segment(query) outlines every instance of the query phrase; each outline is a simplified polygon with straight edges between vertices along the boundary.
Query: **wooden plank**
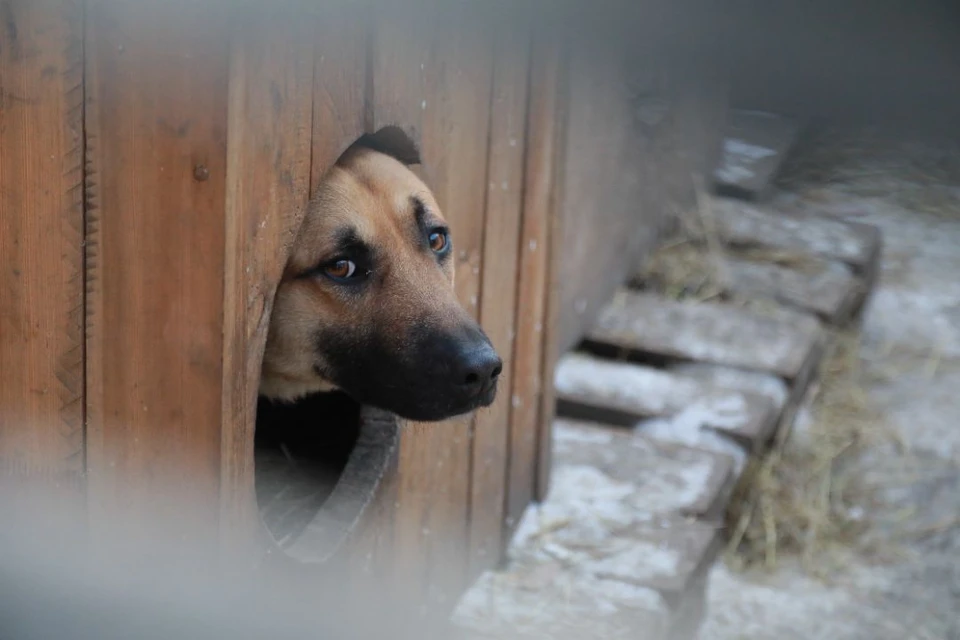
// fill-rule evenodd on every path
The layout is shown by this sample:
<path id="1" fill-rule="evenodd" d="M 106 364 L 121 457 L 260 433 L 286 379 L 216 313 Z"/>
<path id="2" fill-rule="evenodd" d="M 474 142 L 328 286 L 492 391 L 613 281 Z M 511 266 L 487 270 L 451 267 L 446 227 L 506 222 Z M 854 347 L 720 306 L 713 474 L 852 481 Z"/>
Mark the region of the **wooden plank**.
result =
<path id="1" fill-rule="evenodd" d="M 494 565 L 499 560 L 505 506 L 511 405 L 513 351 L 515 336 L 516 304 L 523 190 L 522 186 L 529 64 L 529 46 L 525 39 L 508 31 L 509 35 L 496 42 L 490 122 L 490 146 L 487 172 L 486 217 L 481 268 L 480 322 L 504 362 L 497 399 L 493 406 L 476 414 L 471 454 L 471 469 L 469 579 Z"/>
<path id="2" fill-rule="evenodd" d="M 711 303 L 689 304 L 664 299 L 652 294 L 621 290 L 610 305 L 603 310 L 596 324 L 588 334 L 588 340 L 594 347 L 619 349 L 662 358 L 710 363 L 775 373 L 791 381 L 802 372 L 812 354 L 822 342 L 822 333 L 818 321 L 811 316 L 787 311 L 762 313 Z"/>
<path id="3" fill-rule="evenodd" d="M 3 26 L 0 30 L 0 408 L 0 474 L 15 474 L 22 482 L 31 475 L 64 477 L 84 470 L 83 273 L 82 6 L 70 0 L 4 0 L 0 4 Z"/>
<path id="4" fill-rule="evenodd" d="M 556 108 L 553 113 L 553 136 L 551 188 L 547 237 L 547 284 L 543 293 L 546 299 L 541 376 L 543 383 L 539 407 L 536 472 L 533 498 L 538 501 L 544 500 L 549 489 L 552 465 L 552 428 L 556 410 L 553 380 L 556 364 L 561 354 L 561 317 L 563 300 L 560 292 L 563 280 L 562 266 L 566 259 L 564 251 L 564 226 L 565 217 L 561 215 L 565 205 L 565 174 L 568 142 L 567 138 L 568 120 L 567 113 L 568 79 L 569 57 L 567 51 L 557 39 L 547 43 L 546 55 L 552 57 L 556 68 L 552 90 L 557 98 Z"/>
<path id="5" fill-rule="evenodd" d="M 312 158 L 311 195 L 324 174 L 344 151 L 365 132 L 365 120 L 367 116 L 368 66 L 370 59 L 370 24 L 367 13 L 356 7 L 349 8 L 328 6 L 316 9 L 314 20 L 315 27 L 314 52 Z"/>
<path id="6" fill-rule="evenodd" d="M 466 14 L 457 8 L 453 16 L 385 11 L 377 14 L 373 50 L 372 128 L 395 125 L 408 132 L 421 146 L 424 178 L 432 189 L 452 229 L 456 270 L 456 292 L 461 303 L 472 314 L 479 314 L 480 270 L 483 245 L 490 98 L 493 67 L 493 49 L 477 29 L 458 30 L 469 23 Z M 406 424 L 401 432 L 397 476 L 393 481 L 394 509 L 380 514 L 390 521 L 391 534 L 380 552 L 392 554 L 389 560 L 397 569 L 391 579 L 403 581 L 403 597 L 415 599 L 429 611 L 447 612 L 465 585 L 468 543 L 471 420 L 458 419 L 436 424 Z M 444 28 L 436 28 L 442 16 Z"/>
<path id="7" fill-rule="evenodd" d="M 88 233 L 88 472 L 92 532 L 111 552 L 152 539 L 152 554 L 169 546 L 170 553 L 212 558 L 220 505 L 225 201 L 228 52 L 228 21 L 216 6 L 191 2 L 129 4 L 118 0 L 90 0 L 87 9 L 87 39 Z"/>
<path id="8" fill-rule="evenodd" d="M 559 47 L 554 43 L 541 40 L 534 45 L 531 61 L 529 104 L 526 128 L 526 152 L 517 311 L 514 351 L 514 379 L 511 397 L 510 458 L 507 480 L 508 491 L 505 518 L 507 540 L 536 491 L 539 452 L 550 446 L 546 438 L 541 444 L 540 412 L 544 385 L 544 371 L 545 325 L 549 321 L 547 289 L 552 277 L 550 269 L 551 216 L 555 215 L 556 177 L 561 156 L 557 147 L 561 96 L 562 64 Z"/>
<path id="9" fill-rule="evenodd" d="M 645 418 L 674 416 L 684 411 L 697 411 L 704 427 L 730 436 L 750 450 L 760 450 L 773 434 L 781 408 L 766 396 L 752 392 L 717 388 L 678 374 L 632 363 L 607 360 L 580 353 L 565 355 L 559 362 L 555 379 L 559 413 L 563 416 L 631 427 Z"/>
<path id="10" fill-rule="evenodd" d="M 730 114 L 723 144 L 723 151 L 719 165 L 714 172 L 717 190 L 721 194 L 752 200 L 761 200 L 767 197 L 779 170 L 796 140 L 799 129 L 798 123 L 792 119 L 761 111 L 733 110 Z"/>
<path id="11" fill-rule="evenodd" d="M 226 171 L 226 244 L 223 305 L 223 374 L 221 432 L 221 508 L 220 529 L 223 551 L 243 553 L 243 547 L 255 543 L 260 524 L 254 490 L 254 438 L 260 370 L 275 291 L 307 204 L 311 170 L 311 127 L 313 96 L 313 23 L 286 9 L 268 11 L 249 9 L 238 17 L 231 34 Z"/>
<path id="12" fill-rule="evenodd" d="M 872 276 L 878 269 L 881 240 L 879 229 L 871 225 L 840 220 L 830 217 L 779 211 L 747 204 L 724 198 L 713 198 L 710 208 L 715 220 L 718 234 L 725 243 L 742 247 L 760 247 L 816 256 L 845 263 L 851 266 L 855 273 L 866 279 L 868 288 L 872 287 Z"/>
<path id="13" fill-rule="evenodd" d="M 680 131 L 683 125 L 675 125 L 671 136 L 655 135 L 658 148 L 654 148 L 649 127 L 642 127 L 638 104 L 628 88 L 632 73 L 617 48 L 599 45 L 574 28 L 564 46 L 568 60 L 562 100 L 564 147 L 569 149 L 563 159 L 562 207 L 557 208 L 562 220 L 562 239 L 557 242 L 564 256 L 558 267 L 563 286 L 555 293 L 560 297 L 558 338 L 561 350 L 573 347 L 621 283 L 627 279 L 641 252 L 658 240 L 660 227 L 672 213 L 666 204 L 667 178 L 654 179 L 654 167 L 689 189 L 689 163 L 684 162 Z M 671 151 L 669 158 L 659 150 Z"/>
<path id="14" fill-rule="evenodd" d="M 866 293 L 863 281 L 852 273 L 846 265 L 837 262 L 808 260 L 813 263 L 801 270 L 763 262 L 728 258 L 725 263 L 731 291 L 750 297 L 770 299 L 799 310 L 815 314 L 825 321 L 835 325 L 844 324 L 851 316 Z"/>
<path id="15" fill-rule="evenodd" d="M 435 60 L 432 44 L 435 35 L 431 33 L 431 25 L 418 13 L 380 6 L 372 19 L 373 23 L 370 47 L 370 76 L 368 80 L 367 107 L 369 120 L 368 129 L 375 130 L 388 126 L 399 126 L 420 148 L 424 124 L 424 113 L 428 106 L 437 106 L 430 101 L 430 88 L 434 83 L 433 79 Z"/>

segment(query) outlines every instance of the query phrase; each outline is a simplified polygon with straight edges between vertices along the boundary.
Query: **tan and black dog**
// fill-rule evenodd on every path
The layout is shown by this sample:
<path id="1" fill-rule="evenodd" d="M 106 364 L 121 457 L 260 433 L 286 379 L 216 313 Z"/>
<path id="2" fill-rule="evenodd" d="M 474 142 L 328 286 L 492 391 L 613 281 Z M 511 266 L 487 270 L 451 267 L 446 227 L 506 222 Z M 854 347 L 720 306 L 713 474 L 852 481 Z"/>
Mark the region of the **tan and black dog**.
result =
<path id="1" fill-rule="evenodd" d="M 260 394 L 271 400 L 291 401 L 319 391 L 342 390 L 360 403 L 375 406 L 411 420 L 437 421 L 489 406 L 495 398 L 502 361 L 475 320 L 460 305 L 453 290 L 454 260 L 450 231 L 430 190 L 411 169 L 395 157 L 358 143 L 349 149 L 325 175 L 306 214 L 276 296 L 262 368 Z"/>

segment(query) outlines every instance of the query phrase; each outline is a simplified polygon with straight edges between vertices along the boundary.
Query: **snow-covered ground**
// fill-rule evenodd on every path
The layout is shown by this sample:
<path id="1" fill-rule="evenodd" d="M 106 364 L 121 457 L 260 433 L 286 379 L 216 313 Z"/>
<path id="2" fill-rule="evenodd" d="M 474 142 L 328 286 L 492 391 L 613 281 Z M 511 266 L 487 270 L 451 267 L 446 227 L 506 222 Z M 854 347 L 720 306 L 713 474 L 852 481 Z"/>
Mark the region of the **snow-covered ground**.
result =
<path id="1" fill-rule="evenodd" d="M 810 165 L 826 159 L 814 181 L 794 182 L 776 197 L 783 206 L 815 209 L 881 226 L 885 240 L 881 280 L 863 319 L 862 354 L 868 395 L 886 423 L 908 447 L 904 454 L 883 446 L 866 452 L 861 463 L 864 475 L 879 489 L 879 502 L 864 515 L 877 523 L 870 534 L 888 557 L 882 559 L 854 549 L 822 579 L 814 579 L 787 559 L 772 573 L 742 575 L 719 563 L 710 576 L 707 617 L 700 635 L 701 640 L 928 639 L 960 639 L 960 348 L 960 154 L 930 146 L 899 144 L 884 145 L 854 136 L 844 142 L 839 158 L 828 149 L 811 149 Z"/>

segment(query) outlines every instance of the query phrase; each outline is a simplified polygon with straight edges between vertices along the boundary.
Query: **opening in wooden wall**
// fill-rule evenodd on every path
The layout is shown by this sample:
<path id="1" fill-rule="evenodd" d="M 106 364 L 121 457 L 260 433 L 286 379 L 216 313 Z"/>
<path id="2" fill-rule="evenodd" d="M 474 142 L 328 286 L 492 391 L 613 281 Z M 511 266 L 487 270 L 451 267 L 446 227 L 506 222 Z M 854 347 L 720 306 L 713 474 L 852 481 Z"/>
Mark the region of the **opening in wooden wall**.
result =
<path id="1" fill-rule="evenodd" d="M 296 559 L 307 561 L 323 561 L 334 553 L 361 516 L 365 505 L 372 500 L 393 456 L 397 441 L 397 421 L 392 415 L 363 407 L 346 393 L 335 391 L 312 393 L 293 402 L 274 400 L 262 395 L 258 398 L 254 440 L 255 490 L 261 521 L 278 547 Z M 400 126 L 386 126 L 372 133 L 362 134 L 349 148 L 364 147 L 390 155 L 408 166 L 420 163 L 419 150 L 413 140 Z"/>
<path id="2" fill-rule="evenodd" d="M 278 403 L 261 397 L 258 402 L 255 442 L 256 494 L 262 520 L 276 543 L 284 549 L 297 539 L 317 516 L 341 477 L 358 438 L 360 426 L 360 406 L 344 393 L 317 393 L 293 403 Z"/>

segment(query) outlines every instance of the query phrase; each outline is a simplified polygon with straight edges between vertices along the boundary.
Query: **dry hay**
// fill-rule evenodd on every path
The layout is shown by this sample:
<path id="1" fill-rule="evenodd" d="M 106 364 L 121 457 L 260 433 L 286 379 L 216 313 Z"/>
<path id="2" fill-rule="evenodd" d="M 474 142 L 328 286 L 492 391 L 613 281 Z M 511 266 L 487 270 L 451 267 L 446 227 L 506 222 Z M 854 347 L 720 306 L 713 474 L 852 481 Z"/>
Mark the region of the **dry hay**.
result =
<path id="1" fill-rule="evenodd" d="M 865 449 L 894 437 L 868 399 L 865 374 L 861 370 L 859 334 L 854 330 L 836 331 L 819 371 L 818 383 L 808 399 L 810 424 L 794 433 L 795 414 L 784 415 L 772 450 L 749 461 L 732 496 L 727 518 L 729 537 L 728 560 L 731 567 L 743 569 L 758 567 L 773 569 L 784 556 L 798 557 L 810 572 L 825 578 L 825 570 L 842 556 L 835 552 L 862 545 L 869 523 L 866 517 L 873 500 L 873 489 L 848 468 Z M 697 209 L 680 217 L 680 234 L 653 253 L 633 285 L 655 289 L 669 298 L 698 302 L 716 298 L 759 311 L 783 309 L 776 301 L 754 299 L 733 294 L 725 265 L 729 258 L 775 264 L 804 272 L 822 268 L 822 262 L 802 253 L 755 247 L 724 247 L 717 234 L 708 200 L 701 193 Z M 836 162 L 851 161 L 862 153 L 862 147 L 833 148 L 834 164 L 816 158 L 807 166 L 793 166 L 794 176 L 806 170 L 805 182 L 830 179 L 837 174 Z M 848 179 L 864 178 L 847 172 Z M 823 168 L 823 176 L 809 174 Z"/>
<path id="2" fill-rule="evenodd" d="M 775 265 L 806 273 L 816 273 L 824 268 L 824 262 L 799 252 L 761 247 L 738 247 L 724 246 L 713 249 L 704 241 L 681 236 L 665 243 L 651 254 L 643 269 L 634 280 L 633 286 L 654 290 L 670 299 L 681 301 L 702 302 L 710 300 L 721 300 L 730 305 L 749 309 L 756 312 L 774 314 L 784 307 L 774 299 L 740 294 L 729 278 L 727 265 L 731 259 L 744 262 L 752 262 Z"/>
<path id="3" fill-rule="evenodd" d="M 678 212 L 678 232 L 655 249 L 632 281 L 631 286 L 654 290 L 671 299 L 699 302 L 717 298 L 734 305 L 751 307 L 761 311 L 776 305 L 771 301 L 739 296 L 733 290 L 728 264 L 730 260 L 771 264 L 806 273 L 819 273 L 824 267 L 824 261 L 799 251 L 759 246 L 733 246 L 724 244 L 718 233 L 710 199 L 699 180 L 694 182 L 697 201 L 695 209 Z"/>
<path id="4" fill-rule="evenodd" d="M 692 211 L 678 211 L 679 231 L 674 239 L 669 239 L 654 251 L 634 280 L 633 285 L 657 290 L 668 298 L 679 300 L 691 299 L 702 301 L 726 294 L 729 280 L 726 265 L 726 250 L 719 238 L 710 202 L 701 182 L 695 179 L 694 188 L 697 198 L 697 207 Z"/>
<path id="5" fill-rule="evenodd" d="M 810 422 L 801 433 L 784 424 L 772 449 L 765 455 L 750 461 L 734 494 L 728 516 L 730 535 L 727 559 L 734 568 L 776 568 L 779 559 L 786 555 L 799 557 L 804 567 L 814 575 L 824 576 L 825 570 L 842 557 L 839 551 L 857 548 L 870 523 L 865 514 L 870 513 L 874 488 L 860 480 L 851 463 L 864 451 L 883 442 L 892 442 L 894 437 L 868 399 L 861 367 L 859 335 L 855 332 L 837 333 L 821 366 L 820 381 L 810 400 Z"/>
<path id="6" fill-rule="evenodd" d="M 808 402 L 811 424 L 791 438 L 794 415 L 785 415 L 775 443 L 769 453 L 749 460 L 731 502 L 728 518 L 730 565 L 735 568 L 774 568 L 784 555 L 798 557 L 811 572 L 823 577 L 825 569 L 837 556 L 831 552 L 859 545 L 868 524 L 863 515 L 869 512 L 873 489 L 846 468 L 844 464 L 880 440 L 888 441 L 893 436 L 869 402 L 866 387 L 877 373 L 861 371 L 859 334 L 850 330 L 835 334 L 820 370 L 819 383 Z M 775 312 L 782 307 L 774 301 L 750 299 L 732 294 L 714 266 L 716 259 L 724 260 L 729 256 L 801 269 L 814 268 L 809 258 L 785 252 L 727 248 L 718 256 L 712 256 L 707 244 L 681 237 L 663 245 L 649 260 L 641 276 L 643 284 L 672 298 L 696 302 L 716 298 L 757 311 Z"/>
<path id="7" fill-rule="evenodd" d="M 891 540 L 877 540 L 872 531 L 881 520 L 898 519 L 905 525 L 910 513 L 888 513 L 890 508 L 880 508 L 881 483 L 860 473 L 862 462 L 888 444 L 903 452 L 903 447 L 868 398 L 867 388 L 883 377 L 896 377 L 897 371 L 880 371 L 887 358 L 863 371 L 858 332 L 849 329 L 832 336 L 830 350 L 821 365 L 819 382 L 806 402 L 810 420 L 801 427 L 794 427 L 795 416 L 784 415 L 772 450 L 750 460 L 733 495 L 727 517 L 729 539 L 728 562 L 733 569 L 774 568 L 786 557 L 797 559 L 812 574 L 824 579 L 855 550 L 879 560 L 898 553 Z M 944 148 L 924 153 L 896 146 L 874 134 L 843 136 L 827 131 L 811 137 L 789 158 L 778 184 L 806 198 L 823 189 L 870 197 L 892 198 L 904 209 L 938 215 L 960 215 L 960 149 Z M 680 217 L 680 235 L 663 246 L 650 257 L 636 284 L 656 289 L 669 297 L 695 302 L 715 298 L 756 308 L 776 303 L 745 300 L 731 293 L 723 266 L 729 257 L 777 264 L 799 270 L 818 268 L 807 256 L 754 248 L 731 248 L 718 242 L 707 201 L 701 197 L 698 209 Z M 907 455 L 888 459 L 891 469 L 919 474 Z M 932 377 L 941 363 L 935 354 L 922 354 L 923 367 Z M 931 523 L 928 528 L 936 529 L 957 524 L 954 517 L 947 524 Z M 897 480 L 889 475 L 882 480 L 887 484 Z"/>
<path id="8" fill-rule="evenodd" d="M 725 292 L 727 288 L 719 270 L 711 259 L 705 247 L 686 238 L 680 237 L 666 243 L 652 253 L 634 284 L 655 290 L 672 299 L 679 300 L 693 299 L 698 301 L 713 298 Z"/>

